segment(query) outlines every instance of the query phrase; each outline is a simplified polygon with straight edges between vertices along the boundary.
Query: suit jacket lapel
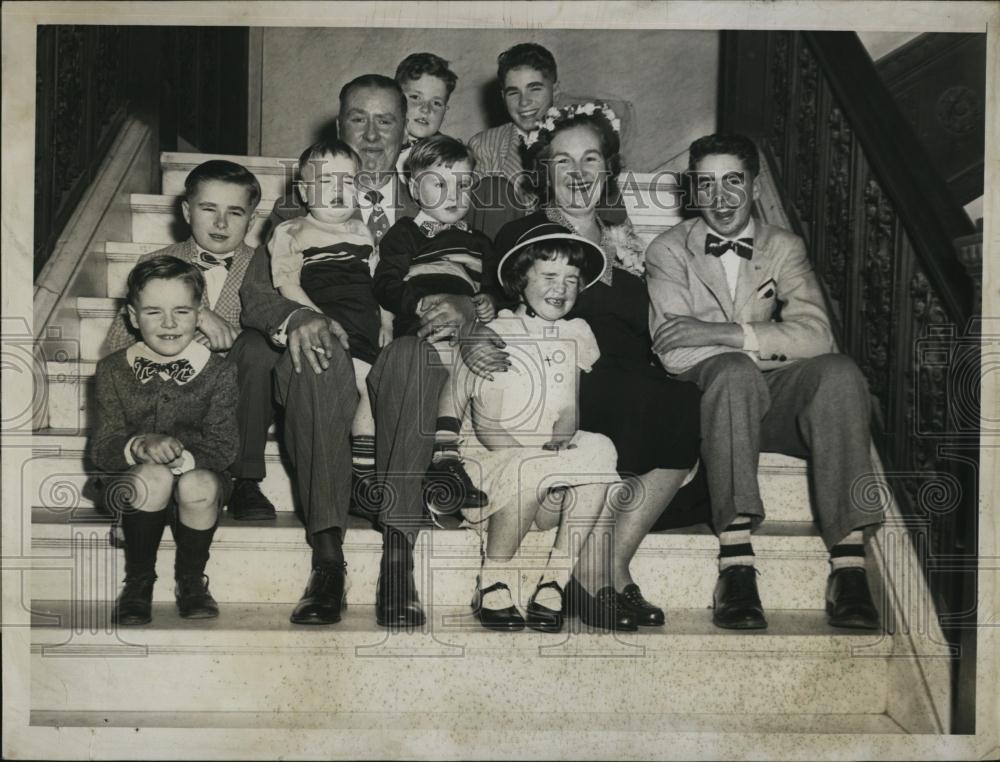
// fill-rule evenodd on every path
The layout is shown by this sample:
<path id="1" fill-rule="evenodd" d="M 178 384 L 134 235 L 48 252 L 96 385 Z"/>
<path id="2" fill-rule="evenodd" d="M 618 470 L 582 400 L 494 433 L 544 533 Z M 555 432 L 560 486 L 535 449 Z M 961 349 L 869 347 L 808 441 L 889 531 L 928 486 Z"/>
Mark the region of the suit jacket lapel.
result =
<path id="1" fill-rule="evenodd" d="M 730 293 L 725 271 L 719 258 L 705 254 L 705 238 L 708 231 L 704 221 L 699 219 L 692 227 L 688 234 L 686 245 L 691 255 L 691 266 L 696 275 L 716 298 L 727 318 L 733 320 L 734 306 Z"/>
<path id="2" fill-rule="evenodd" d="M 735 303 L 735 315 L 740 315 L 749 302 L 756 297 L 757 290 L 764 280 L 767 273 L 770 269 L 770 257 L 769 244 L 771 236 L 769 227 L 758 221 L 755 225 L 753 258 L 749 261 L 741 259 L 741 266 Z"/>
<path id="3" fill-rule="evenodd" d="M 252 249 L 242 242 L 233 253 L 233 261 L 216 302 L 216 311 L 221 313 L 224 309 L 230 317 L 236 317 L 238 322 L 240 300 L 239 293 L 245 274 L 254 253 Z"/>
<path id="4" fill-rule="evenodd" d="M 179 257 L 191 264 L 197 265 L 198 255 L 198 247 L 192 236 L 181 244 L 182 250 L 178 253 Z M 207 290 L 202 294 L 201 305 L 201 309 L 209 309 L 209 303 Z"/>

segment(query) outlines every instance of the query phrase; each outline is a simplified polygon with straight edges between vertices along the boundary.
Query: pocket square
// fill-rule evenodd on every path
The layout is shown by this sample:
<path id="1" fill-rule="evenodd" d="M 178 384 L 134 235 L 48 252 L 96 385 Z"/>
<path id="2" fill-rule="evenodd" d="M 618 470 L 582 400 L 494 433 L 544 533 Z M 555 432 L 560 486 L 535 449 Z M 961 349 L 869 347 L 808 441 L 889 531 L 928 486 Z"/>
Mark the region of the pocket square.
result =
<path id="1" fill-rule="evenodd" d="M 757 288 L 757 296 L 761 299 L 773 297 L 776 292 L 776 282 L 772 279 L 770 279 Z"/>

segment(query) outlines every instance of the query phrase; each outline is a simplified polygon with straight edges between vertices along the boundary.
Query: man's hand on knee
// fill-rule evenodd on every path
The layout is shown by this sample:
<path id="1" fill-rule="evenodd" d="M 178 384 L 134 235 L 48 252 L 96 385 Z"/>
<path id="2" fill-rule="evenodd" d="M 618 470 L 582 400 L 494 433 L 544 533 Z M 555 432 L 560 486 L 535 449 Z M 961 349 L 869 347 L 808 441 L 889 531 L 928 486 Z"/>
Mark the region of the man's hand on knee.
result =
<path id="1" fill-rule="evenodd" d="M 291 317 L 287 338 L 287 350 L 290 354 L 292 366 L 296 373 L 300 373 L 303 365 L 303 356 L 316 374 L 321 373 L 329 367 L 329 360 L 337 349 L 338 343 L 345 350 L 350 350 L 347 334 L 337 321 L 310 310 L 301 310 Z"/>

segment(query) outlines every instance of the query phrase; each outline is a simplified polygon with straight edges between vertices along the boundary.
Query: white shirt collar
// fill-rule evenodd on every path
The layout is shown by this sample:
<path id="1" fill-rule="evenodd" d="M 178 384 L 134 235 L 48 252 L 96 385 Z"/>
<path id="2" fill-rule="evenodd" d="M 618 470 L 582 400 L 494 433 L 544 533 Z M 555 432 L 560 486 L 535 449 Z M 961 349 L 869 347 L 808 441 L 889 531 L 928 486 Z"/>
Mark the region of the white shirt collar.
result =
<path id="1" fill-rule="evenodd" d="M 182 359 L 188 360 L 194 370 L 193 375 L 182 383 L 187 383 L 201 372 L 207 364 L 211 356 L 211 351 L 204 345 L 193 340 L 181 352 L 173 356 L 163 356 L 153 350 L 141 340 L 129 347 L 126 352 L 127 365 L 131 368 L 136 358 L 141 357 L 160 364 L 167 364 Z"/>

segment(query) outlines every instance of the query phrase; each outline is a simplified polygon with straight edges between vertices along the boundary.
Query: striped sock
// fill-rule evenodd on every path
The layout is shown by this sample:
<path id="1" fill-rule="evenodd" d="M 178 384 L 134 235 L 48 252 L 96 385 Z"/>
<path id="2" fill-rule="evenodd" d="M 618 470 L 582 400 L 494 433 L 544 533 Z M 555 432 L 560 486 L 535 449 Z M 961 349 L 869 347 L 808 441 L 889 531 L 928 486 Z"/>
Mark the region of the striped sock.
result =
<path id="1" fill-rule="evenodd" d="M 719 562 L 720 572 L 730 567 L 739 565 L 753 567 L 755 563 L 755 556 L 751 542 L 751 518 L 746 515 L 738 515 L 730 525 L 720 533 L 719 538 L 720 545 Z"/>
<path id="2" fill-rule="evenodd" d="M 845 568 L 865 568 L 865 553 L 862 530 L 858 529 L 853 531 L 837 544 L 830 549 L 830 560 L 832 571 L 836 571 Z"/>
<path id="3" fill-rule="evenodd" d="M 375 473 L 375 437 L 370 435 L 351 435 L 352 471 L 356 485 Z"/>
<path id="4" fill-rule="evenodd" d="M 432 463 L 437 463 L 444 459 L 457 458 L 459 446 L 461 422 L 456 417 L 438 416 L 436 423 L 435 441 L 433 448 Z"/>

